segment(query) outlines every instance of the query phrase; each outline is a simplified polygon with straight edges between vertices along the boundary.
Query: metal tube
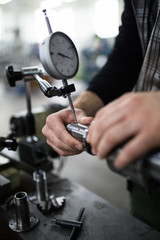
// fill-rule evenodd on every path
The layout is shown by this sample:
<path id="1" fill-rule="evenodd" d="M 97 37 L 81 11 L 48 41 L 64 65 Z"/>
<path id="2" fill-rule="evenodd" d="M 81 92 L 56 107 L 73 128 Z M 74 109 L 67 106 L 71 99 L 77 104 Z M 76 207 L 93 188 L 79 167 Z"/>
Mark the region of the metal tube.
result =
<path id="1" fill-rule="evenodd" d="M 24 192 L 19 192 L 15 194 L 14 199 L 15 206 L 16 218 L 17 228 L 21 231 L 25 230 L 26 229 L 30 228 L 30 215 L 29 211 L 28 198 L 26 193 Z"/>
<path id="2" fill-rule="evenodd" d="M 45 171 L 39 170 L 37 172 L 36 170 L 33 174 L 33 179 L 36 183 L 36 190 L 37 202 L 39 203 L 43 201 L 47 201 L 48 199 L 47 181 L 47 179 Z"/>
<path id="3" fill-rule="evenodd" d="M 26 86 L 26 98 L 27 108 L 27 112 L 29 115 L 32 114 L 31 109 L 31 87 L 29 82 L 25 82 Z"/>
<path id="4" fill-rule="evenodd" d="M 30 214 L 29 209 L 28 197 L 26 192 L 19 192 L 14 195 L 15 212 L 16 214 L 16 219 L 11 219 L 9 222 L 9 226 L 13 231 L 18 232 L 24 232 L 29 231 L 38 224 L 39 220 L 34 214 L 34 216 Z"/>

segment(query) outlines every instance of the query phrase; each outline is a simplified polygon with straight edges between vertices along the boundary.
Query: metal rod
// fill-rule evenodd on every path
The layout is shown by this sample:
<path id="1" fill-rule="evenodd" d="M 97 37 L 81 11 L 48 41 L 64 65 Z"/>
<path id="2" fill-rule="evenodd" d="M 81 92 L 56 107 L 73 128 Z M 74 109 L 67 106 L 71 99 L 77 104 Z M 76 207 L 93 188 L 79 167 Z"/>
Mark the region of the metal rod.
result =
<path id="1" fill-rule="evenodd" d="M 75 239 L 77 233 L 79 229 L 75 227 L 71 230 L 73 231 L 71 232 L 69 240 L 71 240 Z M 82 207 L 79 212 L 78 217 L 77 215 L 76 221 L 80 221 L 81 222 L 82 217 L 85 210 L 85 209 L 86 208 Z"/>
<path id="2" fill-rule="evenodd" d="M 78 221 L 69 220 L 59 219 L 51 219 L 51 223 L 53 223 L 57 225 L 59 225 L 63 227 L 70 228 L 76 227 L 77 228 L 82 228 L 82 222 Z"/>
<path id="3" fill-rule="evenodd" d="M 53 33 L 52 32 L 52 30 L 50 22 L 48 17 L 47 16 L 46 9 L 44 9 L 43 12 L 45 14 L 45 18 L 48 30 L 49 34 Z"/>
<path id="4" fill-rule="evenodd" d="M 25 82 L 26 86 L 26 98 L 27 108 L 27 112 L 29 115 L 32 114 L 31 109 L 31 87 L 29 82 Z"/>
<path id="5" fill-rule="evenodd" d="M 43 201 L 47 201 L 48 200 L 48 196 L 47 181 L 46 172 L 41 170 L 38 170 L 34 172 L 33 175 L 33 179 L 36 183 L 36 188 L 37 202 L 39 203 Z"/>
<path id="6" fill-rule="evenodd" d="M 74 118 L 76 124 L 78 124 L 76 116 L 75 111 L 72 100 L 71 96 L 68 92 L 68 94 L 66 94 L 68 98 L 69 104 L 73 114 Z M 64 86 L 67 86 L 68 84 L 67 80 L 65 79 L 62 80 Z"/>

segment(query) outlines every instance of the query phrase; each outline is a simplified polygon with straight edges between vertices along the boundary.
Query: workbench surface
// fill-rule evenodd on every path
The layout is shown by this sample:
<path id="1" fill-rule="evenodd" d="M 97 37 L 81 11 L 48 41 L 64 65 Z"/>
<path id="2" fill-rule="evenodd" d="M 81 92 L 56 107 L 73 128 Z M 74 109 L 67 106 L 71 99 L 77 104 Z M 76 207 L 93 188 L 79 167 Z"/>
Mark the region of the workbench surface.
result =
<path id="1" fill-rule="evenodd" d="M 66 202 L 64 208 L 60 210 L 56 210 L 49 214 L 45 216 L 37 209 L 36 205 L 30 203 L 30 212 L 37 216 L 40 220 L 39 224 L 33 229 L 29 232 L 22 233 L 18 236 L 12 239 L 37 240 L 68 240 L 72 229 L 65 229 L 60 226 L 55 225 L 51 225 L 50 221 L 52 218 L 57 219 L 66 219 L 75 220 L 78 214 L 81 207 L 85 207 L 85 210 L 83 218 L 83 227 L 77 236 L 76 240 L 141 240 L 160 240 L 160 233 L 149 226 L 138 220 L 127 213 L 108 202 L 82 186 L 78 184 L 72 182 L 67 179 L 63 179 L 54 176 L 50 176 L 48 180 L 48 185 L 49 191 L 55 193 L 57 197 L 62 195 L 66 197 Z M 4 204 L 1 208 L 0 219 L 2 223 L 2 215 L 4 214 L 7 219 L 9 212 L 8 210 L 7 213 Z M 12 238 L 7 238 L 7 235 L 0 233 L 0 240 L 8 240 Z M 0 231 L 4 227 L 0 223 L 1 226 Z"/>

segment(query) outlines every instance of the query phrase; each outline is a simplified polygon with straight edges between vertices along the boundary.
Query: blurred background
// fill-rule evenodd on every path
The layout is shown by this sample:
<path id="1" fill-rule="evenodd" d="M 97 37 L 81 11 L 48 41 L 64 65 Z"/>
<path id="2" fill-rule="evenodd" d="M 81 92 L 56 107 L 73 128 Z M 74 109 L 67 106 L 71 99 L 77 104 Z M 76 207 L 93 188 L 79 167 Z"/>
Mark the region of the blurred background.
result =
<path id="1" fill-rule="evenodd" d="M 0 136 L 5 136 L 9 131 L 9 120 L 11 115 L 25 109 L 26 108 L 25 97 L 25 90 L 24 83 L 18 83 L 16 88 L 10 88 L 6 79 L 6 66 L 13 64 L 15 68 L 31 66 L 38 66 L 42 67 L 39 58 L 39 45 L 48 34 L 47 28 L 42 10 L 47 8 L 47 14 L 50 20 L 53 31 L 62 31 L 69 35 L 77 47 L 80 59 L 80 65 L 78 73 L 73 80 L 69 80 L 74 82 L 77 90 L 76 95 L 78 95 L 87 85 L 90 80 L 105 63 L 112 49 L 115 37 L 118 32 L 118 28 L 121 22 L 121 14 L 123 10 L 123 0 L 44 0 L 26 0 L 0 0 L 0 107 L 1 112 L 0 125 Z M 129 207 L 128 194 L 126 190 L 126 184 L 125 179 L 109 170 L 105 161 L 102 161 L 86 153 L 83 153 L 79 155 L 66 158 L 66 163 L 61 173 L 62 177 L 66 177 L 83 185 L 109 201 L 128 211 Z M 38 87 L 33 85 L 32 98 L 32 106 L 35 107 L 51 103 L 67 104 L 66 100 L 61 98 L 49 99 L 42 95 Z M 56 80 L 53 80 L 53 84 L 56 84 Z"/>

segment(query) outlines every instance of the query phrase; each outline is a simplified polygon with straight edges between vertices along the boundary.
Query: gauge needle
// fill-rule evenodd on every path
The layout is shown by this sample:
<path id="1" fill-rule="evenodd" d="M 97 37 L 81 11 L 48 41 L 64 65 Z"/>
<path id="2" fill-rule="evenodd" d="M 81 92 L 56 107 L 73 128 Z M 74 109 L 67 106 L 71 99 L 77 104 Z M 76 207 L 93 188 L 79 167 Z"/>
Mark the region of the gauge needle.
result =
<path id="1" fill-rule="evenodd" d="M 61 53 L 58 53 L 58 55 L 59 55 L 66 58 L 72 59 L 72 57 L 67 56 Z"/>

